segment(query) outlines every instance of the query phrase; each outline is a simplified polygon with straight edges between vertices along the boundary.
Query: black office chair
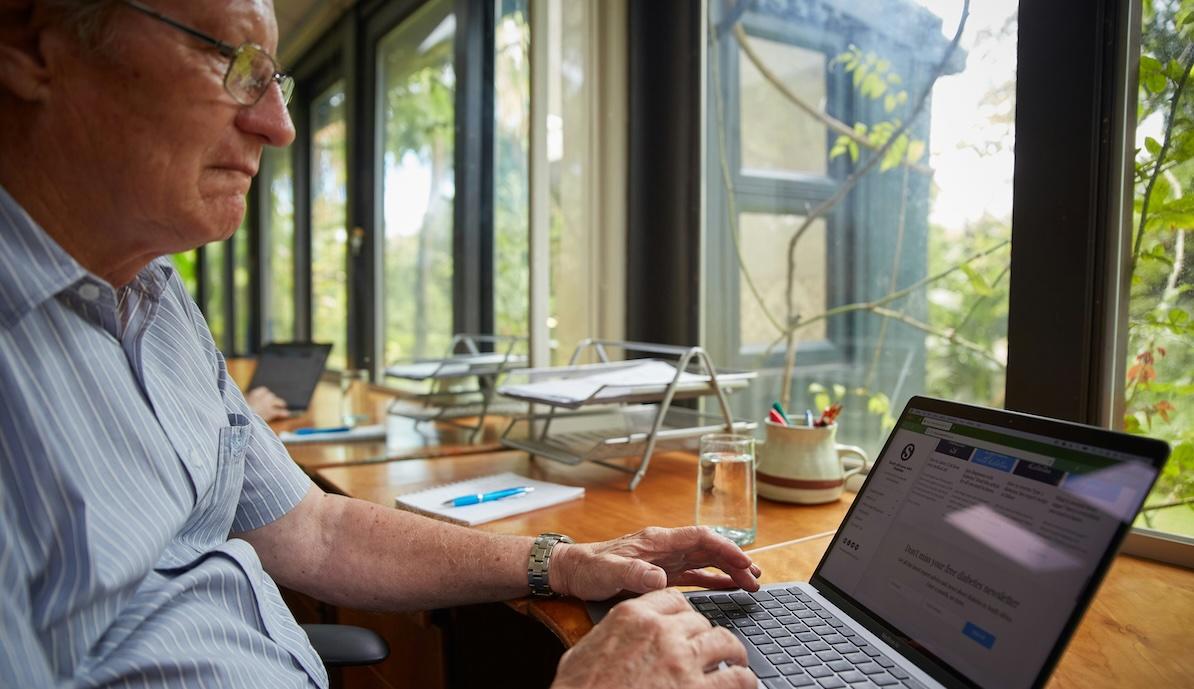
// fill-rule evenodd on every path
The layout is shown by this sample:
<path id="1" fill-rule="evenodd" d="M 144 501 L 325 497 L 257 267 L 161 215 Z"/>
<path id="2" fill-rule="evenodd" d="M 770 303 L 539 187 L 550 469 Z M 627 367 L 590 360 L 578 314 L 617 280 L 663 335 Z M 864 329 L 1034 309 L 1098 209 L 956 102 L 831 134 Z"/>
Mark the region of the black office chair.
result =
<path id="1" fill-rule="evenodd" d="M 336 624 L 300 624 L 307 634 L 314 649 L 318 654 L 325 666 L 330 668 L 371 665 L 385 660 L 389 653 L 389 646 L 382 637 L 372 630 L 356 626 Z"/>

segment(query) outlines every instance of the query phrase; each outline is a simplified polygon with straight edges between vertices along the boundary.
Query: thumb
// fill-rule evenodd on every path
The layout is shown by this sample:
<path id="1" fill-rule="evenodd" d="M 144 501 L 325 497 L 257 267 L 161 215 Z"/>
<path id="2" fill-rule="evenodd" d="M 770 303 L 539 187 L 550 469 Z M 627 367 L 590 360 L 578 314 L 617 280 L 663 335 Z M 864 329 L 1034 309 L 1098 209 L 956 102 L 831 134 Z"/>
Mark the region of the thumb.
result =
<path id="1" fill-rule="evenodd" d="M 656 566 L 642 560 L 632 559 L 627 559 L 623 575 L 622 588 L 637 593 L 645 593 L 665 588 L 667 584 L 667 577 L 663 570 Z"/>

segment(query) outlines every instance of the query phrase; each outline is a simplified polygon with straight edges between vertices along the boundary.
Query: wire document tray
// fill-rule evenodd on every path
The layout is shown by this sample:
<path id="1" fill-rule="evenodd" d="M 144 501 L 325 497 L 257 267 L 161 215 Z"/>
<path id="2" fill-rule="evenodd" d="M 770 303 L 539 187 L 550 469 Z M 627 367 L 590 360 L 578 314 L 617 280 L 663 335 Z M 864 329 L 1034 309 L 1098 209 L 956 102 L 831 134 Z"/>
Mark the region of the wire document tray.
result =
<path id="1" fill-rule="evenodd" d="M 512 421 L 502 436 L 503 445 L 569 465 L 589 461 L 633 474 L 628 487 L 633 491 L 645 475 L 654 450 L 690 448 L 701 435 L 711 432 L 747 432 L 758 426 L 754 422 L 736 421 L 731 413 L 726 394 L 749 385 L 756 372 L 717 372 L 702 348 L 615 341 L 585 340 L 578 345 L 568 367 L 524 369 L 509 377 L 497 392 L 504 397 L 550 408 L 545 414 L 530 414 Z M 704 414 L 688 409 L 671 407 L 675 400 L 716 395 L 721 414 Z M 607 351 L 613 347 L 627 353 L 656 354 L 659 358 L 612 361 Z M 605 460 L 640 455 L 639 465 L 632 468 Z M 593 355 L 598 363 L 577 365 L 584 355 Z M 511 433 L 520 425 L 525 433 Z"/>
<path id="2" fill-rule="evenodd" d="M 526 338 L 495 335 L 455 334 L 442 359 L 420 360 L 393 364 L 384 371 L 386 377 L 421 385 L 421 389 L 394 398 L 387 410 L 388 414 L 410 418 L 419 423 L 476 418 L 475 424 L 457 424 L 472 430 L 470 441 L 483 429 L 487 415 L 513 415 L 527 413 L 527 405 L 508 400 L 497 400 L 495 393 L 498 380 L 510 371 L 527 367 L 525 353 Z"/>

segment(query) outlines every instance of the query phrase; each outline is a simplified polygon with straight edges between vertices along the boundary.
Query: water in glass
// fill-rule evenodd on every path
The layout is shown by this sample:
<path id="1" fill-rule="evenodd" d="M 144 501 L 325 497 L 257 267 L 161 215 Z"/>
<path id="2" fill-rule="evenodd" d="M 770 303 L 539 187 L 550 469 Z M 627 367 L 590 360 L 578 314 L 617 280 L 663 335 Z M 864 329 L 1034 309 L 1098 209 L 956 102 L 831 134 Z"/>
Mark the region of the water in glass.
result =
<path id="1" fill-rule="evenodd" d="M 752 439 L 739 436 L 727 436 L 737 439 L 705 442 L 702 438 L 697 487 L 696 524 L 709 526 L 716 532 L 741 545 L 755 541 L 757 520 L 755 476 L 755 459 Z"/>

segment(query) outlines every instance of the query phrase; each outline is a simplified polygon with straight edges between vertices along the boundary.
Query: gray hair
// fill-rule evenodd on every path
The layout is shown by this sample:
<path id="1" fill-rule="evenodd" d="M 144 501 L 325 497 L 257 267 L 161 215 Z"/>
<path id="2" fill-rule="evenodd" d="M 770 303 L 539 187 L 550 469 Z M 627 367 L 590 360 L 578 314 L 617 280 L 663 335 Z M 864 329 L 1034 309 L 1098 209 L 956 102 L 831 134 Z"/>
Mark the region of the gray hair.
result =
<path id="1" fill-rule="evenodd" d="M 108 20 L 112 10 L 119 0 L 43 0 L 63 25 L 73 29 L 80 40 L 87 47 L 98 50 L 104 47 L 111 37 L 108 28 Z"/>

